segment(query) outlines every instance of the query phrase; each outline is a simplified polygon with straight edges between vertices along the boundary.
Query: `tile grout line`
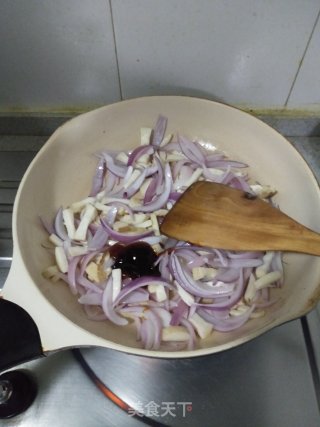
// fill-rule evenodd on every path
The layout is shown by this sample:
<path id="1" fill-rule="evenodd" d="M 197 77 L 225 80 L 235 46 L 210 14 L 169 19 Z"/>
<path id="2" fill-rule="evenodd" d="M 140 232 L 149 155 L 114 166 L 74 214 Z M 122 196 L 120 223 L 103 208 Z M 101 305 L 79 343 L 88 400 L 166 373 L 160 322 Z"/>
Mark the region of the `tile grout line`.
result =
<path id="1" fill-rule="evenodd" d="M 113 11 L 112 4 L 112 0 L 109 0 L 109 4 L 111 19 L 112 30 L 114 45 L 115 54 L 116 60 L 116 64 L 118 80 L 120 95 L 121 100 L 123 100 L 123 95 L 121 82 L 120 69 L 119 65 L 118 52 L 117 47 L 115 30 L 114 21 Z"/>
<path id="2" fill-rule="evenodd" d="M 319 412 L 320 414 L 320 375 L 319 370 L 316 359 L 312 340 L 309 325 L 308 320 L 304 315 L 300 320 L 301 322 L 302 330 L 305 342 L 309 364 L 313 381 L 314 389 L 318 406 Z"/>
<path id="3" fill-rule="evenodd" d="M 284 107 L 287 107 L 289 101 L 294 87 L 300 71 L 305 57 L 309 47 L 311 41 L 320 16 L 320 8 L 319 10 L 315 20 L 314 24 L 309 37 L 305 48 L 301 58 L 299 62 L 298 67 L 296 72 L 287 97 L 285 102 Z"/>

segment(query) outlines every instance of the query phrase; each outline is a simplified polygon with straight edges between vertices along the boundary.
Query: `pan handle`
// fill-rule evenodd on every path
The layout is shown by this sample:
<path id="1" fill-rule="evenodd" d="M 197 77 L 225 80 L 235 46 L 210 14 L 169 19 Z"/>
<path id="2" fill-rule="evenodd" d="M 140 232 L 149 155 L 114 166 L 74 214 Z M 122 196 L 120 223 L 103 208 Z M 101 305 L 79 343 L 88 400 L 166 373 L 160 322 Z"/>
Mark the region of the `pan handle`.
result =
<path id="1" fill-rule="evenodd" d="M 0 298 L 0 372 L 27 361 L 44 356 L 40 337 L 38 329 L 32 317 L 22 308 L 16 304 L 3 298 Z"/>

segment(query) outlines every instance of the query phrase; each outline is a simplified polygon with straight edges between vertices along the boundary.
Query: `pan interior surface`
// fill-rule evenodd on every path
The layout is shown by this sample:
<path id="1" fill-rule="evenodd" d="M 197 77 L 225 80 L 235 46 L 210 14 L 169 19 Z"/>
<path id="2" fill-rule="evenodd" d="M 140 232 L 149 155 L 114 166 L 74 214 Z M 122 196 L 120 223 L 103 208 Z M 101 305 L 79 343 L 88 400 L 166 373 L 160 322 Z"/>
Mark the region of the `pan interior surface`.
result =
<path id="1" fill-rule="evenodd" d="M 57 315 L 64 316 L 80 327 L 104 339 L 107 347 L 120 345 L 124 351 L 142 354 L 134 330 L 130 327 L 120 327 L 107 322 L 97 322 L 88 320 L 81 306 L 64 283 L 53 283 L 43 278 L 42 271 L 54 262 L 52 256 L 43 246 L 46 236 L 38 219 L 38 215 L 51 220 L 60 206 L 64 207 L 88 196 L 96 164 L 94 153 L 102 149 L 119 151 L 131 149 L 140 144 L 140 127 L 153 127 L 159 113 L 169 118 L 167 132 L 183 134 L 188 137 L 208 141 L 231 157 L 249 164 L 249 174 L 254 181 L 274 187 L 279 191 L 274 200 L 284 212 L 315 231 L 320 231 L 320 201 L 318 185 L 306 163 L 288 141 L 268 126 L 251 116 L 234 108 L 210 101 L 185 97 L 164 96 L 133 99 L 110 105 L 79 116 L 65 124 L 55 132 L 33 161 L 24 177 L 16 199 L 14 217 L 14 242 L 17 256 L 21 258 L 34 284 L 57 311 Z M 279 324 L 299 316 L 310 310 L 316 302 L 319 294 L 320 258 L 298 254 L 284 254 L 285 270 L 285 287 L 272 291 L 279 301 L 267 309 L 264 317 L 251 320 L 238 330 L 226 333 L 214 332 L 209 338 L 199 341 L 192 355 L 208 354 L 232 347 L 246 341 Z M 143 351 L 147 354 L 161 357 L 166 356 L 165 352 Z M 191 355 L 187 352 L 181 352 L 179 356 Z"/>

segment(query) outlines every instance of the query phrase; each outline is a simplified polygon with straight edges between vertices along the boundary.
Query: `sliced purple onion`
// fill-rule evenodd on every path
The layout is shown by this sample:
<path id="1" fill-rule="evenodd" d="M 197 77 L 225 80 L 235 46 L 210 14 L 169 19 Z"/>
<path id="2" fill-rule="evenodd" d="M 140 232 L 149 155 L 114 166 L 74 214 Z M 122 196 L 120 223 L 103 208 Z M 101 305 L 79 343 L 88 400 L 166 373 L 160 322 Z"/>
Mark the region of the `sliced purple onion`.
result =
<path id="1" fill-rule="evenodd" d="M 109 320 L 118 325 L 126 325 L 128 324 L 128 320 L 116 313 L 116 312 L 113 307 L 112 296 L 113 293 L 112 276 L 110 276 L 106 284 L 105 288 L 103 292 L 102 301 L 102 307 L 105 314 Z"/>
<path id="2" fill-rule="evenodd" d="M 234 252 L 228 251 L 228 257 L 232 259 L 249 259 L 262 258 L 264 254 L 264 252 L 260 251 L 256 251 Z"/>
<path id="3" fill-rule="evenodd" d="M 188 292 L 195 296 L 198 296 L 204 298 L 213 298 L 222 295 L 219 289 L 201 282 L 199 281 L 195 281 L 190 275 L 182 266 L 177 256 L 171 253 L 170 259 L 170 263 L 173 275 L 175 280 Z"/>
<path id="4" fill-rule="evenodd" d="M 195 331 L 193 326 L 187 319 L 183 318 L 181 318 L 180 322 L 182 326 L 184 326 L 187 330 L 190 336 L 187 347 L 188 350 L 193 350 L 195 346 L 196 340 L 196 336 Z"/>
<path id="5" fill-rule="evenodd" d="M 233 171 L 232 173 L 230 169 L 228 169 L 221 175 L 215 174 L 210 171 L 204 164 L 203 167 L 203 176 L 208 180 L 216 183 L 227 184 L 234 176 Z"/>
<path id="6" fill-rule="evenodd" d="M 244 280 L 243 274 L 240 274 L 238 282 L 235 285 L 234 292 L 229 296 L 221 298 L 216 298 L 214 303 L 195 303 L 193 304 L 199 307 L 204 307 L 211 310 L 223 310 L 232 308 L 233 306 L 239 302 L 243 294 L 245 285 Z"/>
<path id="7" fill-rule="evenodd" d="M 103 227 L 104 227 L 110 238 L 118 241 L 124 243 L 131 243 L 137 240 L 150 236 L 152 233 L 152 231 L 148 231 L 143 233 L 121 233 L 116 231 L 111 228 L 107 221 L 102 218 L 100 220 Z"/>
<path id="8" fill-rule="evenodd" d="M 88 249 L 96 251 L 97 250 L 101 250 L 107 243 L 109 238 L 109 234 L 108 233 L 102 225 L 100 225 L 95 232 L 94 236 L 93 237 L 90 241 L 88 245 Z"/>
<path id="9" fill-rule="evenodd" d="M 178 142 L 179 141 L 173 140 L 167 144 L 163 147 L 159 147 L 158 150 L 159 151 L 169 152 L 176 151 L 181 152 L 180 146 Z"/>
<path id="10" fill-rule="evenodd" d="M 149 300 L 150 296 L 149 292 L 147 290 L 143 289 L 138 289 L 128 294 L 126 298 L 122 300 L 122 304 L 133 304 L 145 302 Z"/>
<path id="11" fill-rule="evenodd" d="M 227 264 L 227 268 L 236 268 L 234 269 L 240 268 L 244 268 L 249 267 L 254 268 L 252 267 L 257 267 L 263 264 L 263 260 L 261 259 L 253 258 L 251 259 L 229 259 Z M 220 260 L 215 260 L 210 262 L 210 265 L 215 268 L 226 267 L 226 266 L 221 263 Z"/>
<path id="12" fill-rule="evenodd" d="M 119 209 L 115 206 L 112 206 L 110 210 L 108 212 L 106 216 L 106 221 L 109 225 L 110 227 L 114 224 L 118 210 Z"/>
<path id="13" fill-rule="evenodd" d="M 172 316 L 171 320 L 170 325 L 175 326 L 180 324 L 182 319 L 189 309 L 188 305 L 181 299 L 180 300 L 177 306 L 172 311 Z"/>
<path id="14" fill-rule="evenodd" d="M 48 221 L 45 219 L 40 215 L 39 214 L 39 219 L 43 228 L 46 230 L 49 235 L 54 234 L 55 234 L 55 230 L 53 224 Z"/>
<path id="15" fill-rule="evenodd" d="M 179 135 L 178 138 L 179 145 L 181 150 L 186 157 L 192 162 L 197 164 L 201 166 L 205 164 L 205 157 L 203 153 L 199 147 L 196 144 L 184 137 Z"/>
<path id="16" fill-rule="evenodd" d="M 176 255 L 186 260 L 189 268 L 197 267 L 205 265 L 208 261 L 208 257 L 204 255 L 199 255 L 196 251 L 191 249 L 187 246 L 185 247 L 178 247 L 175 251 Z"/>
<path id="17" fill-rule="evenodd" d="M 211 264 L 211 262 L 215 261 L 217 256 L 222 266 L 228 266 L 228 261 L 227 254 L 225 251 L 217 249 L 211 248 L 209 249 L 205 247 L 196 246 L 188 244 L 181 242 L 181 244 L 176 248 L 180 251 L 182 249 L 186 249 L 192 251 L 197 251 L 206 252 L 206 255 L 201 255 L 206 261 L 206 263 Z M 178 255 L 181 253 L 176 251 Z M 196 257 L 199 254 L 195 254 Z"/>
<path id="18" fill-rule="evenodd" d="M 107 194 L 112 191 L 114 187 L 117 183 L 118 179 L 111 171 L 107 170 L 105 176 L 105 180 L 106 184 L 104 188 L 103 189 L 105 193 L 106 194 Z"/>
<path id="19" fill-rule="evenodd" d="M 113 174 L 119 177 L 124 178 L 126 174 L 127 170 L 127 166 L 117 165 L 114 162 L 114 160 L 111 155 L 105 152 L 102 152 L 101 154 L 105 160 L 107 169 L 113 173 L 111 174 Z"/>
<path id="20" fill-rule="evenodd" d="M 79 275 L 77 278 L 77 280 L 78 284 L 82 286 L 87 290 L 94 291 L 92 292 L 102 293 L 103 291 L 103 289 L 87 279 L 83 276 Z"/>
<path id="21" fill-rule="evenodd" d="M 159 262 L 159 270 L 162 278 L 163 278 L 168 281 L 170 281 L 169 259 L 169 256 L 167 252 L 165 252 L 162 256 L 157 259 L 161 260 Z"/>
<path id="22" fill-rule="evenodd" d="M 207 310 L 199 308 L 197 312 L 202 318 L 213 325 L 214 329 L 220 332 L 228 332 L 239 328 L 247 322 L 255 308 L 253 304 L 247 311 L 240 315 L 234 316 L 230 316 L 226 319 L 222 319 L 216 316 L 214 312 L 208 312 Z"/>
<path id="23" fill-rule="evenodd" d="M 154 128 L 152 139 L 152 145 L 157 146 L 159 146 L 161 143 L 164 137 L 167 125 L 167 118 L 161 115 L 159 115 L 158 119 Z"/>
<path id="24" fill-rule="evenodd" d="M 155 165 L 152 165 L 146 168 L 146 178 L 147 178 L 155 174 L 158 170 L 158 169 L 157 165 L 153 164 Z M 153 158 L 156 159 L 156 157 Z"/>
<path id="25" fill-rule="evenodd" d="M 121 197 L 117 195 L 121 193 L 123 193 L 123 183 L 122 178 L 115 176 L 114 181 L 112 188 L 110 188 L 110 190 L 105 189 L 105 193 L 107 197 L 119 198 Z"/>
<path id="26" fill-rule="evenodd" d="M 231 160 L 221 159 L 217 159 L 215 160 L 207 161 L 206 163 L 207 167 L 211 168 L 215 168 L 219 169 L 220 168 L 226 168 L 230 167 L 235 168 L 244 168 L 248 167 L 248 165 L 242 162 Z"/>
<path id="27" fill-rule="evenodd" d="M 144 315 L 149 322 L 151 323 L 150 328 L 152 327 L 152 334 L 149 334 L 153 337 L 153 341 L 150 347 L 150 349 L 157 350 L 160 348 L 161 340 L 162 328 L 162 324 L 161 320 L 157 315 L 152 309 L 151 309 L 144 311 Z M 151 344 L 151 339 L 150 342 Z"/>
<path id="28" fill-rule="evenodd" d="M 162 189 L 161 187 L 164 181 L 164 176 L 165 174 L 163 165 L 158 156 L 154 156 L 154 159 L 156 170 L 155 174 L 157 174 L 158 182 L 158 188 L 156 192 L 158 195 L 161 193 Z M 172 177 L 171 178 L 172 180 Z"/>
<path id="29" fill-rule="evenodd" d="M 146 169 L 144 169 L 141 173 L 139 177 L 135 180 L 135 182 L 124 191 L 124 197 L 129 198 L 130 198 L 136 193 L 140 190 L 141 186 L 143 183 L 146 177 Z"/>
<path id="30" fill-rule="evenodd" d="M 135 290 L 148 285 L 160 284 L 170 289 L 174 289 L 173 285 L 169 283 L 160 277 L 148 276 L 144 276 L 133 280 L 128 284 L 123 287 L 114 302 L 114 306 L 115 306 L 121 302 L 126 296 Z"/>
<path id="31" fill-rule="evenodd" d="M 243 177 L 235 175 L 230 181 L 229 184 L 232 188 L 238 189 L 250 194 L 255 195 L 255 192 L 253 191 L 248 183 Z"/>
<path id="32" fill-rule="evenodd" d="M 145 319 L 141 321 L 140 331 L 140 337 L 144 348 L 150 350 L 152 349 L 154 341 L 154 330 L 153 325 L 150 319 Z"/>
<path id="33" fill-rule="evenodd" d="M 162 165 L 159 159 L 155 156 L 154 158 L 156 165 L 157 169 L 147 189 L 144 198 L 144 202 L 143 200 L 144 205 L 151 202 L 155 195 L 158 195 L 161 187 L 163 183 L 164 174 Z"/>
<path id="34" fill-rule="evenodd" d="M 127 169 L 126 175 L 124 177 L 122 183 L 125 186 L 127 184 L 134 170 L 132 166 L 129 166 Z"/>
<path id="35" fill-rule="evenodd" d="M 127 166 L 131 166 L 135 164 L 139 159 L 141 157 L 145 155 L 151 155 L 155 152 L 154 147 L 150 146 L 140 146 L 134 149 L 131 153 L 128 158 Z"/>
<path id="36" fill-rule="evenodd" d="M 232 268 L 221 268 L 218 272 L 214 279 L 215 281 L 219 281 L 218 280 L 226 283 L 230 283 L 235 281 L 238 280 L 240 272 L 240 269 Z"/>
<path id="37" fill-rule="evenodd" d="M 133 209 L 134 211 L 143 212 L 151 212 L 162 208 L 167 202 L 171 191 L 172 185 L 172 179 L 171 172 L 169 164 L 166 164 L 165 167 L 164 173 L 165 177 L 164 190 L 162 194 L 157 198 L 150 203 L 141 206 L 135 207 Z"/>
<path id="38" fill-rule="evenodd" d="M 131 208 L 126 204 L 119 201 L 113 201 L 108 204 L 109 206 L 113 206 L 118 209 L 116 210 L 123 209 L 129 214 L 133 219 L 133 212 Z"/>
<path id="39" fill-rule="evenodd" d="M 55 234 L 57 234 L 59 238 L 65 241 L 65 240 L 69 240 L 69 238 L 66 231 L 63 220 L 63 209 L 64 208 L 60 207 L 57 212 L 56 217 L 55 215 L 54 226 Z"/>
<path id="40" fill-rule="evenodd" d="M 143 203 L 146 204 L 151 202 L 155 195 L 158 187 L 158 176 L 153 176 L 153 177 L 150 182 L 145 193 Z"/>
<path id="41" fill-rule="evenodd" d="M 171 321 L 171 314 L 168 309 L 163 308 L 159 307 L 153 307 L 152 310 L 161 320 L 162 326 L 165 327 L 169 326 Z"/>
<path id="42" fill-rule="evenodd" d="M 227 158 L 226 157 L 223 153 L 217 152 L 216 151 L 212 154 L 209 154 L 205 156 L 206 163 L 205 161 L 206 166 L 210 165 L 210 162 L 218 160 L 222 160 Z"/>
<path id="43" fill-rule="evenodd" d="M 91 190 L 89 196 L 95 196 L 101 191 L 106 171 L 106 164 L 105 159 L 101 158 L 98 163 L 95 174 L 93 178 L 93 180 Z"/>
<path id="44" fill-rule="evenodd" d="M 68 267 L 68 271 L 67 273 L 69 286 L 72 293 L 72 294 L 76 295 L 78 293 L 77 284 L 77 271 L 79 262 L 81 258 L 81 256 L 74 256 L 69 263 Z"/>

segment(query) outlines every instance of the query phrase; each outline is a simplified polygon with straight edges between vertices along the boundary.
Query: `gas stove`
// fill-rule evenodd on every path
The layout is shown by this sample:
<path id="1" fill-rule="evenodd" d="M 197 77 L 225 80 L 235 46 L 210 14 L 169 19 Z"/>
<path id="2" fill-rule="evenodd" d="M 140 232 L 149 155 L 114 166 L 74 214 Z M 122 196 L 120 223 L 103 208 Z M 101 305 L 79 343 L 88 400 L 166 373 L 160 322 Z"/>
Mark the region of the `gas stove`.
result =
<path id="1" fill-rule="evenodd" d="M 217 425 L 227 427 L 236 425 L 257 427 L 294 426 L 318 426 L 320 422 L 320 311 L 315 310 L 307 317 L 285 324 L 244 345 L 215 355 L 183 360 L 161 360 L 130 355 L 102 348 L 91 348 L 61 351 L 47 357 L 26 363 L 8 372 L 21 371 L 28 374 L 36 384 L 37 392 L 31 406 L 19 415 L 0 421 L 2 426 L 91 426 L 140 426 L 144 425 L 187 426 L 206 426 Z M 21 178 L 29 163 L 51 133 L 69 117 L 63 116 L 25 116 L 15 117 L 1 116 L 0 121 L 0 287 L 3 286 L 10 267 L 12 253 L 11 220 L 13 202 Z M 317 136 L 301 136 L 289 138 L 305 157 L 319 178 L 320 172 L 320 162 L 317 146 L 320 140 Z"/>

